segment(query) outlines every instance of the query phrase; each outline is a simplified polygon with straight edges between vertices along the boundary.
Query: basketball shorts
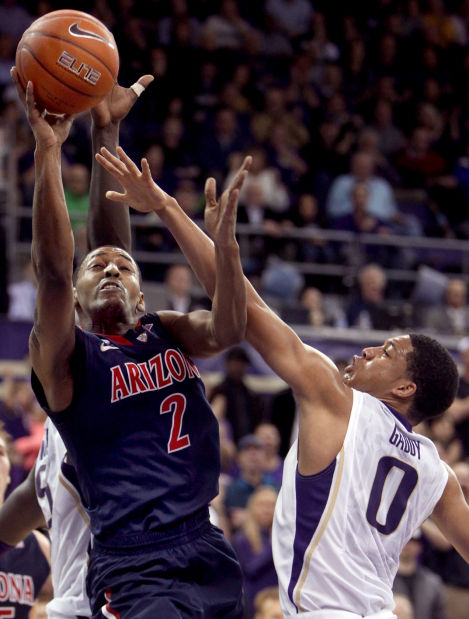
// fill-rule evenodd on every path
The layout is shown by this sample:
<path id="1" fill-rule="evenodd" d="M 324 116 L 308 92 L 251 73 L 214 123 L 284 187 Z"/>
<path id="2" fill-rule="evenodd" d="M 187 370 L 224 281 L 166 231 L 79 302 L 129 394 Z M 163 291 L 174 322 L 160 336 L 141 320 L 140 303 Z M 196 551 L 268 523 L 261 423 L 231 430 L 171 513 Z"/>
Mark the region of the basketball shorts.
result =
<path id="1" fill-rule="evenodd" d="M 211 524 L 208 518 L 208 510 L 166 530 L 160 540 L 130 548 L 104 546 L 95 541 L 91 554 L 88 572 L 87 587 L 90 599 L 93 619 L 184 619 L 215 619 L 220 618 L 241 619 L 243 615 L 243 586 L 241 569 L 233 549 L 220 530 Z"/>

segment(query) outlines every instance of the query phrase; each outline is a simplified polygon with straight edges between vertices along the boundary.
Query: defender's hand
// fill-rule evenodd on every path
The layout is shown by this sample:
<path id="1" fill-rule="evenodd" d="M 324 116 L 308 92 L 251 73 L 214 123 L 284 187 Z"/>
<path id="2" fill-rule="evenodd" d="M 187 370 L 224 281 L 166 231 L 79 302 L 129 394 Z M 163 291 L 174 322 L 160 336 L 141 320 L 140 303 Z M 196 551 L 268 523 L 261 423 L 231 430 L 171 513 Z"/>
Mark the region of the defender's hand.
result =
<path id="1" fill-rule="evenodd" d="M 139 78 L 133 85 L 128 88 L 123 87 L 116 83 L 107 96 L 97 105 L 91 109 L 91 113 L 93 121 L 98 128 L 102 128 L 113 122 L 117 123 L 124 119 L 129 112 L 140 95 L 149 85 L 154 80 L 154 76 L 148 74 Z"/>
<path id="2" fill-rule="evenodd" d="M 239 193 L 246 178 L 252 162 L 252 157 L 248 156 L 244 160 L 241 166 L 227 188 L 222 194 L 219 200 L 216 199 L 216 182 L 214 178 L 207 179 L 205 186 L 205 194 L 206 204 L 204 214 L 205 224 L 207 232 L 214 242 L 220 245 L 225 245 L 231 243 L 235 237 L 235 233 Z"/>
<path id="3" fill-rule="evenodd" d="M 95 156 L 97 160 L 123 187 L 124 192 L 120 193 L 113 191 L 108 191 L 105 196 L 113 201 L 127 204 L 139 212 L 157 212 L 170 204 L 174 199 L 165 192 L 153 181 L 148 162 L 144 157 L 141 161 L 142 172 L 126 154 L 121 147 L 117 147 L 118 157 L 114 156 L 110 151 L 103 147 Z"/>

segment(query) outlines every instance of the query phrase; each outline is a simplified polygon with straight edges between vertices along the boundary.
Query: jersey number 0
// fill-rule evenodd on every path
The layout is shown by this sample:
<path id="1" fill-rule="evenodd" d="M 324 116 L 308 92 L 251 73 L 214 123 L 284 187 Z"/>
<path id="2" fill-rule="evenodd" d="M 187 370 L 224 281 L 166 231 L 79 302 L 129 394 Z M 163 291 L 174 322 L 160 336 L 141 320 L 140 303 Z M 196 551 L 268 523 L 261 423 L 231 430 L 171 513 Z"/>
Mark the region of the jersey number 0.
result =
<path id="1" fill-rule="evenodd" d="M 387 535 L 393 533 L 397 528 L 407 507 L 408 501 L 418 481 L 418 474 L 415 468 L 405 462 L 390 456 L 386 456 L 379 460 L 369 499 L 366 515 L 367 521 L 381 533 Z M 378 522 L 378 514 L 383 498 L 383 493 L 386 483 L 391 472 L 395 468 L 400 469 L 403 474 L 399 484 L 389 505 L 384 522 Z"/>

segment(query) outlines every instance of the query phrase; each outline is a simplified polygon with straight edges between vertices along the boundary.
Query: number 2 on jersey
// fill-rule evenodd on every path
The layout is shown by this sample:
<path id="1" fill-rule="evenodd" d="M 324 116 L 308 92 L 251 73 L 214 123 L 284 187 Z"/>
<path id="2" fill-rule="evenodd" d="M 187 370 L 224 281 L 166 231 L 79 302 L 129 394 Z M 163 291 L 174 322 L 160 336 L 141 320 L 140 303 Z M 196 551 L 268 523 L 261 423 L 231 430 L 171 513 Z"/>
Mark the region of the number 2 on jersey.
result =
<path id="1" fill-rule="evenodd" d="M 367 521 L 381 533 L 387 535 L 393 533 L 397 528 L 407 507 L 408 501 L 418 481 L 418 474 L 415 468 L 408 464 L 391 456 L 381 457 L 378 463 L 376 472 L 371 491 L 366 514 Z M 402 477 L 389 505 L 384 524 L 378 521 L 378 514 L 383 498 L 383 494 L 387 480 L 391 472 L 395 468 L 400 469 L 403 473 Z"/>
<path id="2" fill-rule="evenodd" d="M 186 409 L 186 400 L 185 395 L 178 393 L 169 396 L 163 400 L 160 410 L 160 414 L 172 413 L 172 424 L 169 441 L 167 446 L 168 454 L 185 448 L 190 445 L 190 439 L 188 434 L 181 436 L 182 423 L 184 414 Z"/>

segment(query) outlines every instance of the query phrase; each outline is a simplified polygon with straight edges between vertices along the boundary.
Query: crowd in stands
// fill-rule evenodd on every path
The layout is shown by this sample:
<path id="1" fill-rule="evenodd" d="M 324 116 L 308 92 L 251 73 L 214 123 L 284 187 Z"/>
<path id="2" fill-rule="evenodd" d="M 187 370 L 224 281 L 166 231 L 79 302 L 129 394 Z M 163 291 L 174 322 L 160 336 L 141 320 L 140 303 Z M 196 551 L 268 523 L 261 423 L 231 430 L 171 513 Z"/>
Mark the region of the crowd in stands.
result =
<path id="1" fill-rule="evenodd" d="M 246 273 L 288 322 L 316 327 L 351 327 L 359 329 L 412 329 L 460 337 L 459 355 L 462 374 L 457 400 L 443 418 L 418 429 L 435 440 L 442 458 L 455 470 L 469 498 L 469 298 L 464 273 L 456 273 L 450 255 L 423 256 L 413 249 L 384 243 L 367 247 L 359 265 L 350 247 L 314 235 L 329 230 L 389 237 L 469 239 L 469 88 L 469 0 L 439 0 L 197 0 L 83 0 L 68 7 L 92 12 L 113 30 L 121 56 L 120 83 L 128 86 L 144 73 L 154 73 L 156 80 L 122 127 L 120 142 L 134 160 L 147 156 L 154 179 L 178 200 L 190 217 L 202 221 L 204 180 L 214 175 L 220 188 L 227 184 L 244 154 L 253 154 L 253 166 L 240 198 L 239 223 L 254 226 L 244 261 Z M 246 578 L 248 617 L 276 619 L 280 618 L 270 537 L 275 499 L 281 481 L 282 461 L 295 433 L 295 406 L 290 390 L 267 396 L 253 391 L 245 381 L 250 359 L 243 347 L 228 352 L 222 378 L 208 393 L 220 425 L 222 465 L 221 493 L 213 505 L 213 516 L 236 547 Z M 399 618 L 466 618 L 469 605 L 469 569 L 428 520 L 405 547 L 394 589 Z M 31 206 L 33 189 L 33 140 L 9 79 L 16 46 L 23 31 L 37 16 L 63 6 L 51 0 L 28 2 L 0 1 L 0 123 L 14 129 L 18 205 Z M 44 420 L 27 382 L 7 376 L 3 386 L 0 419 L 13 438 L 12 487 L 22 480 L 34 461 Z M 86 214 L 90 167 L 89 118 L 78 118 L 64 147 L 64 182 L 79 255 L 84 252 L 83 219 Z M 143 280 L 159 282 L 152 308 L 186 310 L 207 306 L 185 265 L 142 264 Z M 36 290 L 28 263 L 24 264 L 18 281 L 9 281 L 5 249 L 6 217 L 0 227 L 0 312 L 13 320 L 31 320 Z M 152 216 L 134 215 L 141 221 L 134 231 L 135 249 L 155 252 L 177 252 L 174 241 Z M 290 263 L 327 264 L 338 262 L 356 266 L 354 285 L 344 281 L 332 289 L 323 278 L 297 273 Z M 388 269 L 418 269 L 424 263 L 449 273 L 433 277 L 424 289 L 398 286 L 388 276 Z M 30 222 L 25 220 L 18 229 L 18 240 L 30 239 Z M 293 230 L 311 231 L 311 237 L 288 235 Z"/>
<path id="2" fill-rule="evenodd" d="M 392 236 L 468 239 L 469 160 L 467 114 L 469 91 L 463 76 L 469 64 L 469 9 L 466 0 L 382 0 L 358 2 L 314 0 L 267 0 L 260 2 L 212 0 L 190 3 L 185 0 L 150 0 L 144 3 L 88 0 L 75 7 L 94 13 L 112 29 L 121 54 L 120 83 L 128 85 L 144 72 L 157 75 L 150 93 L 139 102 L 138 113 L 130 115 L 122 129 L 121 143 L 134 159 L 147 155 L 155 180 L 176 197 L 194 219 L 202 218 L 204 181 L 210 174 L 224 187 L 246 152 L 254 155 L 253 167 L 240 199 L 239 222 L 254 225 L 260 234 L 249 236 L 249 247 L 243 258 L 246 272 L 254 281 L 261 276 L 273 254 L 292 262 L 325 264 L 337 262 L 359 266 L 354 248 L 314 237 L 314 231 L 329 230 Z M 5 0 L 0 5 L 6 18 L 0 25 L 0 121 L 14 129 L 18 205 L 32 205 L 32 139 L 6 70 L 13 64 L 16 45 L 24 26 L 45 12 L 59 8 L 58 2 Z M 80 255 L 84 245 L 80 221 L 86 214 L 90 165 L 89 120 L 86 114 L 77 120 L 64 150 L 64 182 Z M 381 267 L 415 269 L 423 262 L 452 273 L 462 268 L 447 254 L 429 255 L 387 244 L 368 246 L 361 261 L 378 263 Z M 143 220 L 135 229 L 135 249 L 156 252 L 177 251 L 172 237 L 156 225 L 153 217 L 139 216 Z M 343 295 L 350 292 L 350 281 L 337 281 L 306 274 L 303 286 Z M 166 277 L 164 264 L 143 264 L 143 278 L 161 281 Z M 390 296 L 406 301 L 411 293 L 408 286 L 389 283 Z M 17 231 L 20 239 L 28 241 L 30 221 L 24 220 Z M 312 231 L 312 238 L 291 239 L 289 231 Z M 8 299 L 4 289 L 1 311 L 7 313 Z"/>

